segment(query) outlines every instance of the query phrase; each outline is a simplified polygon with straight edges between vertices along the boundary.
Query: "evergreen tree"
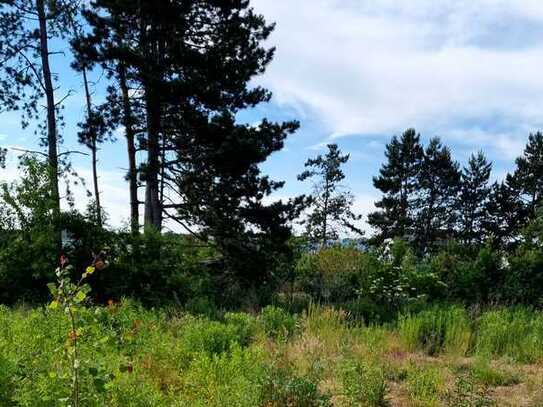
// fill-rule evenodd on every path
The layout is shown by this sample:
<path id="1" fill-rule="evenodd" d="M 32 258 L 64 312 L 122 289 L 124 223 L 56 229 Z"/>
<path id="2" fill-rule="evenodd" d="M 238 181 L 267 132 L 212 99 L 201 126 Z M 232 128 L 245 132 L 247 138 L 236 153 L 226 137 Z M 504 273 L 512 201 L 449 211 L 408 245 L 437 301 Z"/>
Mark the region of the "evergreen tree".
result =
<path id="1" fill-rule="evenodd" d="M 361 215 L 356 215 L 352 212 L 353 198 L 352 194 L 339 183 L 346 177 L 340 167 L 349 160 L 349 155 L 341 152 L 336 144 L 328 144 L 328 153 L 324 156 L 320 155 L 307 161 L 304 167 L 309 168 L 297 177 L 301 181 L 317 178 L 313 186 L 313 192 L 309 200 L 309 213 L 305 221 L 307 237 L 313 242 L 319 243 L 324 247 L 327 243 L 338 239 L 342 230 L 349 230 L 360 234 L 364 233 L 353 223 L 361 219 Z"/>
<path id="2" fill-rule="evenodd" d="M 415 244 L 421 252 L 426 252 L 443 241 L 452 237 L 454 232 L 455 217 L 454 204 L 458 192 L 460 178 L 459 165 L 453 161 L 449 148 L 443 145 L 438 138 L 433 138 L 426 149 L 422 160 L 421 169 L 418 175 L 418 197 L 413 208 L 417 218 Z"/>
<path id="3" fill-rule="evenodd" d="M 527 217 L 526 222 L 530 219 L 534 219 L 538 209 L 543 202 L 543 134 L 540 132 L 529 135 L 529 139 L 522 156 L 516 159 L 516 168 L 513 174 L 508 177 L 507 181 L 510 187 L 518 192 L 521 203 Z"/>
<path id="4" fill-rule="evenodd" d="M 460 194 L 458 198 L 458 235 L 461 241 L 469 245 L 479 245 L 483 243 L 486 237 L 486 231 L 489 218 L 489 206 L 492 187 L 489 183 L 489 180 L 492 168 L 492 163 L 488 162 L 483 152 L 478 152 L 477 155 L 472 155 L 469 160 L 467 167 L 463 168 L 461 176 L 461 185 Z"/>
<path id="5" fill-rule="evenodd" d="M 505 181 L 493 184 L 491 190 L 488 206 L 488 216 L 485 222 L 485 227 L 488 237 L 492 239 L 494 246 L 505 248 L 512 246 L 516 241 L 518 237 L 526 218 L 525 212 L 525 208 L 521 199 L 519 190 L 511 186 L 511 175 L 509 174 Z"/>
<path id="6" fill-rule="evenodd" d="M 95 0 L 84 13 L 93 33 L 74 45 L 81 57 L 107 67 L 118 66 L 124 70 L 125 78 L 138 92 L 145 118 L 140 144 L 147 154 L 146 164 L 140 168 L 140 179 L 146 183 L 144 225 L 160 230 L 164 217 L 172 220 L 203 239 L 213 238 L 228 260 L 260 261 L 254 253 L 273 241 L 273 247 L 283 246 L 291 231 L 287 224 L 299 210 L 296 202 L 265 205 L 263 199 L 283 185 L 261 175 L 259 165 L 272 153 L 282 148 L 284 139 L 298 128 L 298 122 L 276 124 L 263 120 L 258 126 L 238 125 L 235 116 L 241 110 L 269 100 L 272 95 L 261 87 L 249 87 L 251 79 L 262 72 L 273 57 L 274 49 L 265 49 L 260 44 L 272 33 L 273 27 L 251 9 L 247 0 L 233 2 L 164 0 L 159 1 Z M 245 272 L 266 271 L 265 262 L 254 267 L 245 267 Z"/>
<path id="7" fill-rule="evenodd" d="M 376 234 L 373 239 L 376 243 L 380 243 L 387 239 L 402 237 L 413 240 L 415 233 L 414 229 L 415 223 L 414 207 L 418 185 L 418 180 L 424 153 L 423 148 L 420 143 L 420 135 L 416 133 L 414 129 L 407 129 L 399 139 L 395 135 L 389 144 L 387 144 L 385 154 L 387 161 L 381 168 L 379 176 L 373 178 L 374 186 L 384 194 L 383 198 L 375 204 L 378 210 L 369 215 L 368 221 L 371 226 L 376 229 Z"/>

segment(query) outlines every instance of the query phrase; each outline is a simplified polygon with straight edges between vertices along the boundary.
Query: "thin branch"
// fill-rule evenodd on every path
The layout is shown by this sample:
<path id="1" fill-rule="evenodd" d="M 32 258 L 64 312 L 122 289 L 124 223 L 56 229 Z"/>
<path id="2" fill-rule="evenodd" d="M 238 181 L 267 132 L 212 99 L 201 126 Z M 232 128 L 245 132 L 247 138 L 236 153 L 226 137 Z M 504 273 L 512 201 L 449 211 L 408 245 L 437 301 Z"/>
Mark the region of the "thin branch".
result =
<path id="1" fill-rule="evenodd" d="M 171 215 L 166 211 L 164 211 L 164 213 L 168 219 L 170 219 L 174 221 L 180 225 L 188 232 L 199 240 L 205 243 L 207 243 L 207 241 L 195 232 L 190 229 L 187 225 L 178 218 L 172 215 Z"/>
<path id="2" fill-rule="evenodd" d="M 71 88 L 66 95 L 60 100 L 56 103 L 55 102 L 55 107 L 61 104 L 69 97 L 73 95 L 74 92 Z"/>
<path id="3" fill-rule="evenodd" d="M 90 155 L 87 153 L 75 150 L 71 150 L 69 151 L 63 152 L 59 154 L 58 153 L 58 157 L 64 156 L 65 155 L 74 154 L 78 154 L 86 156 Z"/>
<path id="4" fill-rule="evenodd" d="M 47 157 L 49 156 L 45 153 L 40 151 L 23 149 L 14 147 L 7 147 L 12 150 L 21 152 L 29 154 L 37 154 Z"/>

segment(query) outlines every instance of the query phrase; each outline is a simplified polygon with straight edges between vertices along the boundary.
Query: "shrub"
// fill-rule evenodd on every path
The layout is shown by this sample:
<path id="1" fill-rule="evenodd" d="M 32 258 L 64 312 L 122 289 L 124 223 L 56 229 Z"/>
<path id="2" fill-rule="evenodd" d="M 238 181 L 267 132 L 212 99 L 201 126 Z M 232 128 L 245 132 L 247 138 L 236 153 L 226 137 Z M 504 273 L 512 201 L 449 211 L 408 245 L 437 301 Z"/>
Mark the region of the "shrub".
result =
<path id="1" fill-rule="evenodd" d="M 247 332 L 240 330 L 238 326 L 225 324 L 217 321 L 212 321 L 204 319 L 195 319 L 187 321 L 183 329 L 182 338 L 188 352 L 195 353 L 201 352 L 209 354 L 218 354 L 229 351 L 232 346 L 236 344 L 240 345 L 245 344 L 249 340 L 246 336 Z"/>
<path id="2" fill-rule="evenodd" d="M 428 300 L 441 297 L 445 286 L 427 263 L 418 261 L 406 242 L 398 239 L 382 249 L 379 265 L 372 269 L 369 278 L 369 284 L 367 289 L 362 288 L 359 292 L 359 296 L 371 298 L 374 302 L 382 307 L 390 314 L 394 314 L 398 311 L 410 306 L 425 304 Z"/>
<path id="3" fill-rule="evenodd" d="M 244 313 L 227 313 L 224 317 L 226 324 L 234 328 L 239 344 L 243 346 L 247 346 L 256 333 L 257 327 L 257 323 L 255 318 L 251 315 Z"/>
<path id="4" fill-rule="evenodd" d="M 451 300 L 470 304 L 486 302 L 500 296 L 500 288 L 503 273 L 502 266 L 503 254 L 488 245 L 481 248 L 477 251 L 455 242 L 450 242 L 445 249 L 430 258 L 429 264 L 433 271 L 447 285 L 446 297 Z"/>
<path id="5" fill-rule="evenodd" d="M 150 383 L 143 381 L 135 375 L 130 373 L 126 373 L 118 375 L 115 380 L 108 384 L 108 406 L 115 407 L 162 407 L 171 406 L 161 391 Z"/>
<path id="6" fill-rule="evenodd" d="M 326 407 L 331 406 L 330 401 L 330 397 L 324 394 L 320 393 L 316 384 L 306 378 L 295 376 L 283 369 L 270 368 L 267 372 L 263 385 L 263 399 L 264 405 L 271 407 Z"/>
<path id="7" fill-rule="evenodd" d="M 320 302 L 341 302 L 356 299 L 359 287 L 366 286 L 370 271 L 377 264 L 377 260 L 373 255 L 364 252 L 354 247 L 346 247 L 339 245 L 322 249 L 315 253 L 307 253 L 301 257 L 296 266 L 296 273 L 298 284 L 303 291 L 311 294 L 314 299 Z"/>
<path id="8" fill-rule="evenodd" d="M 384 372 L 382 368 L 359 361 L 348 360 L 344 365 L 342 369 L 342 383 L 344 393 L 347 397 L 354 405 L 375 406 L 377 407 L 386 405 L 385 399 L 387 388 Z"/>
<path id="9" fill-rule="evenodd" d="M 286 338 L 294 333 L 296 326 L 296 317 L 288 313 L 282 309 L 274 306 L 268 306 L 261 310 L 260 320 L 267 335 L 273 338 Z"/>
<path id="10" fill-rule="evenodd" d="M 431 355 L 444 351 L 462 355 L 467 352 L 470 344 L 471 331 L 469 321 L 465 309 L 456 306 L 444 307 L 435 306 L 417 314 L 401 316 L 399 322 L 399 331 L 403 340 L 412 350 L 417 349 L 421 349 Z"/>

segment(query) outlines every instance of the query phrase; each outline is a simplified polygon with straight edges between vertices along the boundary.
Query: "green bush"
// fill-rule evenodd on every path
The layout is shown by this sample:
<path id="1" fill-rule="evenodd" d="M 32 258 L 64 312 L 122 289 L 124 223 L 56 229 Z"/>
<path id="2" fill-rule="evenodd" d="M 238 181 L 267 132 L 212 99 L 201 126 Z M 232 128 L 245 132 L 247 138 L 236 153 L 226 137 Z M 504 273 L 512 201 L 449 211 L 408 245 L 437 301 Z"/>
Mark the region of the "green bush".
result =
<path id="1" fill-rule="evenodd" d="M 361 298 L 369 298 L 389 315 L 394 315 L 400 310 L 410 307 L 422 305 L 435 298 L 440 298 L 446 287 L 439 277 L 426 262 L 419 261 L 405 241 L 397 239 L 389 245 L 382 248 L 378 263 L 370 270 L 367 288 L 362 286 L 358 293 Z"/>
<path id="2" fill-rule="evenodd" d="M 330 397 L 319 392 L 317 385 L 307 378 L 299 377 L 293 375 L 283 369 L 269 368 L 266 373 L 266 377 L 263 383 L 263 405 L 271 407 L 326 407 L 331 406 Z"/>
<path id="3" fill-rule="evenodd" d="M 117 376 L 112 382 L 107 385 L 109 394 L 108 399 L 108 406 L 115 407 L 162 407 L 171 406 L 167 399 L 161 391 L 150 383 L 144 382 L 134 374 L 124 373 Z"/>
<path id="4" fill-rule="evenodd" d="M 218 354 L 229 351 L 233 345 L 245 345 L 248 341 L 247 330 L 240 329 L 240 325 L 226 324 L 216 321 L 212 321 L 199 318 L 197 319 L 189 320 L 182 329 L 182 339 L 187 350 L 192 353 L 197 353 Z"/>
<path id="5" fill-rule="evenodd" d="M 502 262 L 503 254 L 488 245 L 476 250 L 455 242 L 450 242 L 445 249 L 430 258 L 429 264 L 433 271 L 447 285 L 446 297 L 450 300 L 471 304 L 491 301 L 501 297 L 503 274 Z"/>
<path id="6" fill-rule="evenodd" d="M 468 351 L 470 343 L 471 333 L 470 324 L 465 309 L 460 307 L 455 306 L 443 307 L 436 306 L 416 314 L 410 314 L 401 316 L 398 323 L 400 335 L 404 342 L 412 349 L 420 349 L 431 355 L 443 352 L 448 352 L 463 355 Z"/>
<path id="7" fill-rule="evenodd" d="M 342 382 L 343 390 L 345 395 L 353 405 L 361 405 L 371 407 L 385 406 L 386 402 L 385 398 L 387 391 L 387 387 L 385 378 L 385 374 L 382 368 L 374 365 L 359 361 L 349 360 L 343 364 L 342 373 Z"/>
<path id="8" fill-rule="evenodd" d="M 292 315 L 280 308 L 273 306 L 268 306 L 261 310 L 260 320 L 266 334 L 273 338 L 286 338 L 292 335 L 296 328 L 296 317 Z"/>
<path id="9" fill-rule="evenodd" d="M 238 343 L 243 346 L 247 346 L 255 335 L 257 330 L 257 322 L 255 317 L 251 315 L 244 313 L 225 313 L 224 319 L 227 325 L 234 328 Z"/>
<path id="10" fill-rule="evenodd" d="M 306 253 L 301 257 L 296 266 L 297 286 L 304 292 L 310 294 L 315 301 L 335 303 L 355 299 L 361 286 L 367 286 L 369 273 L 378 262 L 375 257 L 354 247 L 336 245 L 318 251 L 314 253 Z"/>

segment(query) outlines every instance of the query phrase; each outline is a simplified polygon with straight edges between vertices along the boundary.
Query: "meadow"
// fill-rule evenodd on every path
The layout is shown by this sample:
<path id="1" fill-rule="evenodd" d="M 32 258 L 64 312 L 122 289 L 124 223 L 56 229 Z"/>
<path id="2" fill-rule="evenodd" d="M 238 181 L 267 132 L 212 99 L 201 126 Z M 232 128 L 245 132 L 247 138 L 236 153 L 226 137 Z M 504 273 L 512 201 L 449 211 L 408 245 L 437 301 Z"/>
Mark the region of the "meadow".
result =
<path id="1" fill-rule="evenodd" d="M 468 309 L 453 305 L 433 306 L 412 314 L 401 314 L 393 321 L 378 325 L 366 325 L 351 318 L 349 313 L 338 308 L 312 305 L 299 314 L 292 314 L 279 307 L 269 306 L 251 313 L 219 313 L 212 317 L 192 315 L 175 308 L 148 309 L 131 300 L 100 307 L 81 307 L 78 311 L 79 326 L 76 335 L 71 334 L 69 319 L 61 310 L 48 307 L 0 307 L 0 406 L 50 407 L 71 405 L 71 374 L 67 354 L 74 339 L 79 343 L 78 365 L 81 406 L 244 406 L 300 406 L 543 406 L 543 313 L 525 308 Z"/>

